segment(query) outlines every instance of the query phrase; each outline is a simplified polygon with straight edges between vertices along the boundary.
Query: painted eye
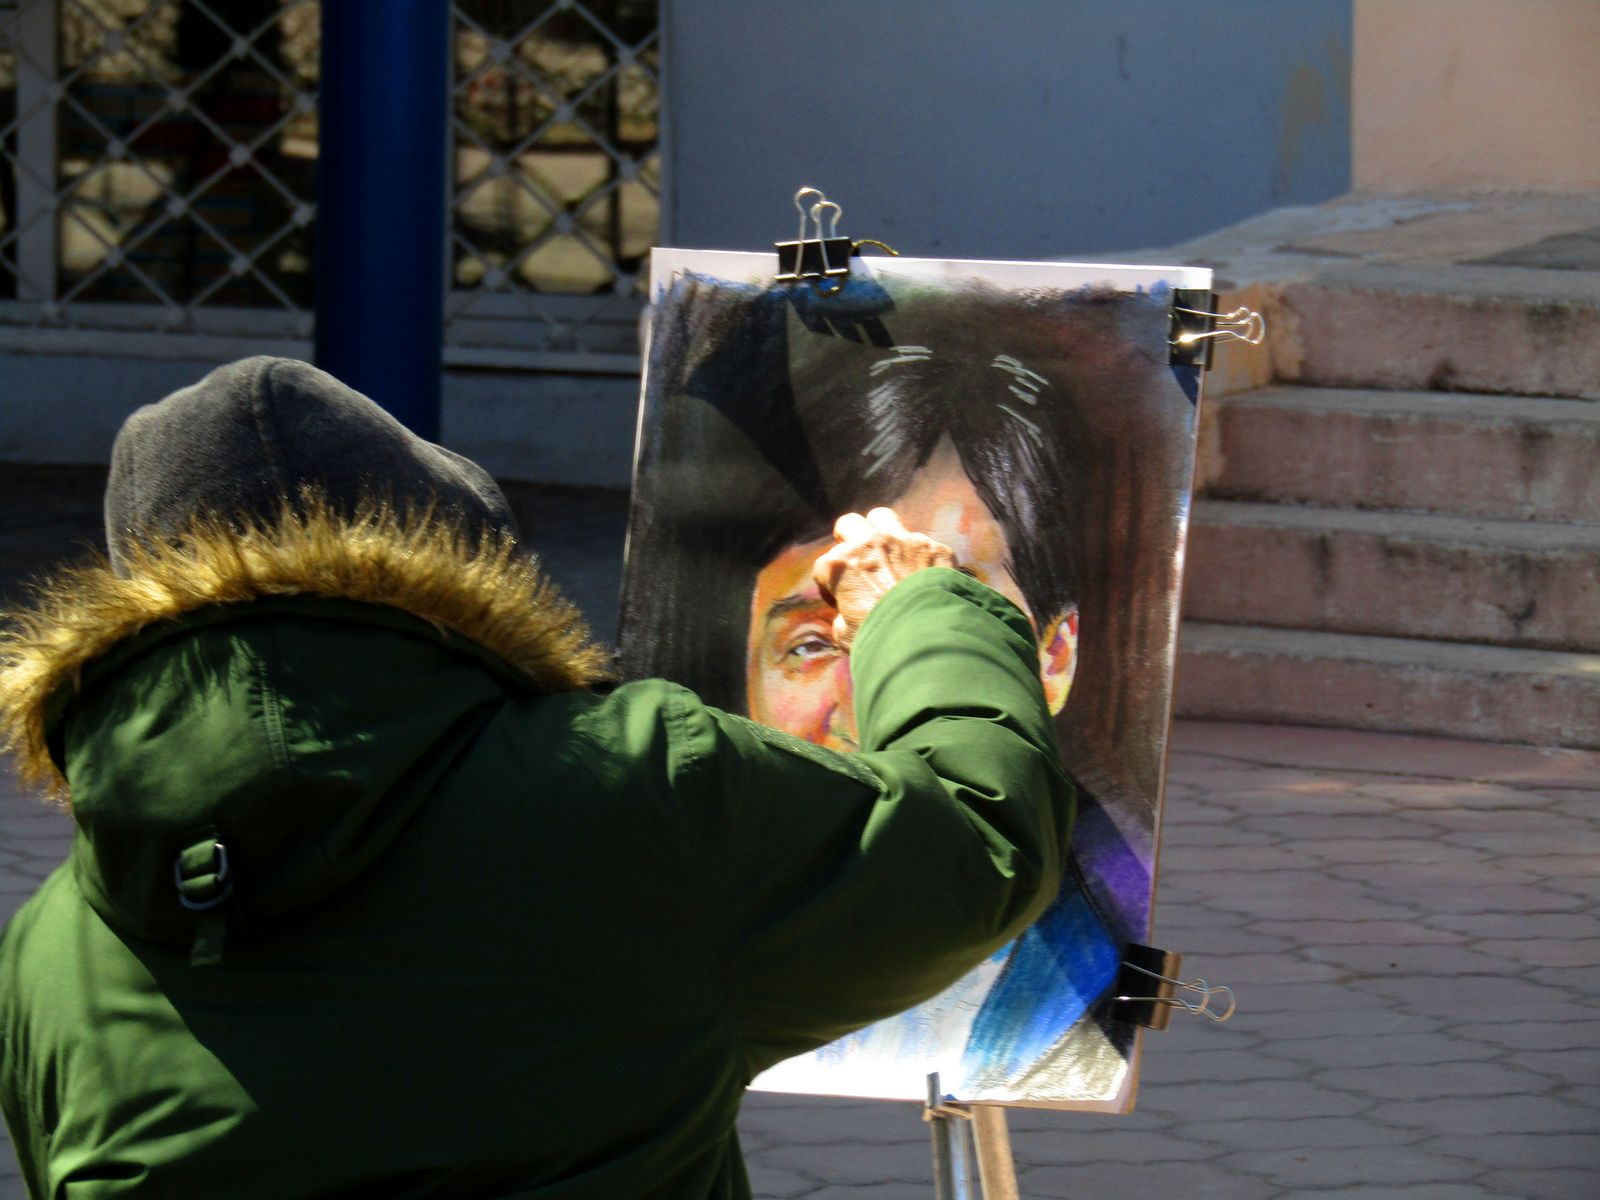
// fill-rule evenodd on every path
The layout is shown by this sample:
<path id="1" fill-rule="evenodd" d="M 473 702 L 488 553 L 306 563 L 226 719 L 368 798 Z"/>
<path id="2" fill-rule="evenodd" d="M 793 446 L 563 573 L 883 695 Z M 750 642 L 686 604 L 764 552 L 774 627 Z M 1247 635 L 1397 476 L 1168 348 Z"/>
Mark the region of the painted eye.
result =
<path id="1" fill-rule="evenodd" d="M 837 654 L 839 650 L 830 636 L 818 630 L 805 630 L 798 633 L 788 641 L 783 650 L 783 659 L 792 665 L 806 665 L 819 659 Z"/>

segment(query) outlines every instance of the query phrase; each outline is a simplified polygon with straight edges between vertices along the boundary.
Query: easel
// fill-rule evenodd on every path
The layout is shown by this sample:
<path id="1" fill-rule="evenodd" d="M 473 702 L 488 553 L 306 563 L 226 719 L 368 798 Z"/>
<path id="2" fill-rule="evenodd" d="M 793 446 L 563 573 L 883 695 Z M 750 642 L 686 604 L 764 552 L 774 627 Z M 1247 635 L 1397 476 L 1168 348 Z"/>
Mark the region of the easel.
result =
<path id="1" fill-rule="evenodd" d="M 960 1102 L 943 1094 L 938 1072 L 927 1075 L 927 1097 L 922 1116 L 931 1134 L 935 1200 L 1020 1200 L 1004 1107 Z M 1173 1009 L 1182 1009 L 1220 1023 L 1233 1015 L 1234 1003 L 1230 988 L 1208 985 L 1204 979 L 1184 980 L 1178 978 L 1182 956 L 1136 944 L 1128 946 L 1111 1003 L 1116 1017 L 1155 1031 L 1167 1029 Z M 1213 999 L 1224 999 L 1227 1005 L 1220 1013 L 1211 1009 Z M 1183 992 L 1195 993 L 1199 999 L 1189 999 Z"/>
<path id="2" fill-rule="evenodd" d="M 927 1100 L 922 1119 L 929 1124 L 932 1141 L 935 1200 L 1020 1200 L 1004 1109 L 993 1105 L 970 1105 L 951 1102 L 941 1095 L 938 1072 L 927 1075 Z"/>
<path id="3" fill-rule="evenodd" d="M 938 1072 L 926 1076 L 927 1091 L 923 1119 L 930 1127 L 936 1200 L 1020 1200 L 1004 1107 L 992 1104 L 962 1102 L 943 1094 Z M 1231 989 L 1178 978 L 1182 956 L 1139 944 L 1127 944 L 1113 994 L 1108 999 L 1114 1019 L 1157 1031 L 1165 1030 L 1175 1007 L 1222 1023 L 1235 1012 Z M 796 239 L 773 243 L 778 257 L 777 282 L 808 282 L 823 297 L 841 292 L 851 272 L 850 260 L 866 245 L 874 245 L 897 257 L 898 251 L 875 239 L 853 240 L 837 232 L 843 208 L 815 187 L 799 188 L 793 200 L 800 217 Z M 1212 349 L 1217 342 L 1234 340 L 1260 346 L 1267 332 L 1262 314 L 1241 307 L 1225 313 L 1213 311 L 1217 297 L 1208 289 L 1174 289 L 1168 337 L 1170 366 L 1209 369 Z M 1212 1000 L 1226 998 L 1225 1011 L 1212 1011 Z M 1179 993 L 1186 991 L 1199 996 L 1193 1000 Z M 1198 381 L 1189 398 L 1198 397 Z"/>

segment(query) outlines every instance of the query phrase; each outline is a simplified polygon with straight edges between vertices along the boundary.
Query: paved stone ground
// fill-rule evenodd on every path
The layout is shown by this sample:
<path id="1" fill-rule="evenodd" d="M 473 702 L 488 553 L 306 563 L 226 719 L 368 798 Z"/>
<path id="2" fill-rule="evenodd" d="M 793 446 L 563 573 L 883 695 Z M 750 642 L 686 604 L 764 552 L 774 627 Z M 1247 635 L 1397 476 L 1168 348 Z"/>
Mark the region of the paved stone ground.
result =
<path id="1" fill-rule="evenodd" d="M 1009 1114 L 1023 1195 L 1033 1197 L 1174 1195 L 1239 1200 L 1298 1195 L 1429 1200 L 1600 1196 L 1600 924 L 1593 903 L 1600 886 L 1600 755 L 1358 733 L 1180 723 L 1174 741 L 1157 915 L 1157 943 L 1185 952 L 1188 971 L 1236 987 L 1241 1011 L 1223 1027 L 1187 1018 L 1148 1040 L 1138 1111 L 1130 1118 L 1016 1111 Z M 930 1194 L 928 1146 L 915 1108 L 751 1098 L 744 1123 L 757 1191 L 774 1196 L 925 1197 Z"/>
<path id="2" fill-rule="evenodd" d="M 1139 1111 L 1127 1117 L 1013 1111 L 1010 1124 L 1025 1197 L 1154 1196 L 1251 1200 L 1303 1195 L 1371 1200 L 1591 1200 L 1600 1187 L 1600 754 L 1295 728 L 1180 723 L 1175 730 L 1155 942 L 1185 953 L 1187 972 L 1236 987 L 1241 1012 L 1223 1027 L 1184 1017 L 1148 1041 Z M 751 1096 L 741 1126 L 759 1196 L 907 1200 L 931 1196 L 928 1138 L 915 1106 Z M 614 612 L 623 505 L 613 494 L 519 491 L 530 540 L 544 546 L 553 574 L 596 615 Z M 0 592 L 73 539 L 93 539 L 94 505 L 71 488 L 49 512 L 1 471 Z M 66 852 L 66 818 L 25 798 L 0 775 L 0 918 L 7 917 Z M 0 1200 L 23 1196 L 9 1147 L 0 1148 Z"/>

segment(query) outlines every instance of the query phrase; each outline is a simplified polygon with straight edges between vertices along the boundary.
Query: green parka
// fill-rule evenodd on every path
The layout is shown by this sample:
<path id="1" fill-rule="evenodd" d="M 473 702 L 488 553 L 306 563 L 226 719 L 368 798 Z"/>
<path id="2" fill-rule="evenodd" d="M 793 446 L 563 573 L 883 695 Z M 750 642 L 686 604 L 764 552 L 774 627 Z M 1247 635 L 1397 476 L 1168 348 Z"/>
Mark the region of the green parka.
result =
<path id="1" fill-rule="evenodd" d="M 759 1070 L 934 994 L 1028 924 L 1056 890 L 1072 811 L 1025 617 L 999 594 L 952 570 L 926 570 L 897 585 L 863 625 L 852 657 L 863 754 L 843 757 L 704 705 L 684 689 L 658 680 L 593 691 L 595 658 L 570 610 L 512 556 L 370 514 L 357 529 L 324 514 L 267 534 L 214 529 L 181 546 L 148 551 L 125 580 L 101 568 L 63 579 L 4 646 L 0 717 L 26 774 L 67 792 L 78 829 L 70 858 L 12 920 L 0 941 L 0 1102 L 30 1188 L 37 1197 L 741 1197 L 749 1194 L 734 1128 L 743 1087 Z"/>

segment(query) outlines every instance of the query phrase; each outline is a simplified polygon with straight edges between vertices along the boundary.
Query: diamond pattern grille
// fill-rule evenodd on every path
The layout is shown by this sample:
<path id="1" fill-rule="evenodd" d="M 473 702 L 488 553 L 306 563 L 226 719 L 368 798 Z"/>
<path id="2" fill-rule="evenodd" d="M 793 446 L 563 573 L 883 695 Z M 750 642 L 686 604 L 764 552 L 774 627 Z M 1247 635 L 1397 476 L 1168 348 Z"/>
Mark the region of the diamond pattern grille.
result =
<path id="1" fill-rule="evenodd" d="M 35 301 L 34 321 L 71 326 L 96 326 L 106 304 L 142 306 L 156 328 L 185 327 L 202 308 L 266 308 L 284 315 L 292 332 L 309 332 L 316 131 L 317 5 L 307 0 L 23 0 L 9 20 L 16 60 L 13 111 L 0 129 L 0 168 L 26 196 L 9 206 L 0 251 L 18 297 Z"/>
<path id="2" fill-rule="evenodd" d="M 11 249 L 16 239 L 17 205 L 15 172 L 13 168 L 17 65 L 11 27 L 16 15 L 6 6 L 0 6 L 0 132 L 0 176 L 0 299 L 14 297 L 17 291 L 15 253 Z"/>
<path id="3" fill-rule="evenodd" d="M 0 0 L 0 323 L 61 327 L 186 330 L 231 328 L 304 337 L 310 333 L 320 20 L 318 0 Z M 659 47 L 656 0 L 458 0 L 454 5 L 453 159 L 447 345 L 472 352 L 497 348 L 546 354 L 632 354 L 644 260 L 659 225 L 660 160 L 657 148 Z"/>
<path id="4" fill-rule="evenodd" d="M 451 339 L 461 345 L 515 341 L 556 351 L 630 352 L 646 257 L 659 229 L 659 41 L 655 0 L 458 0 L 453 122 L 455 177 L 451 238 L 453 291 L 450 307 Z"/>

